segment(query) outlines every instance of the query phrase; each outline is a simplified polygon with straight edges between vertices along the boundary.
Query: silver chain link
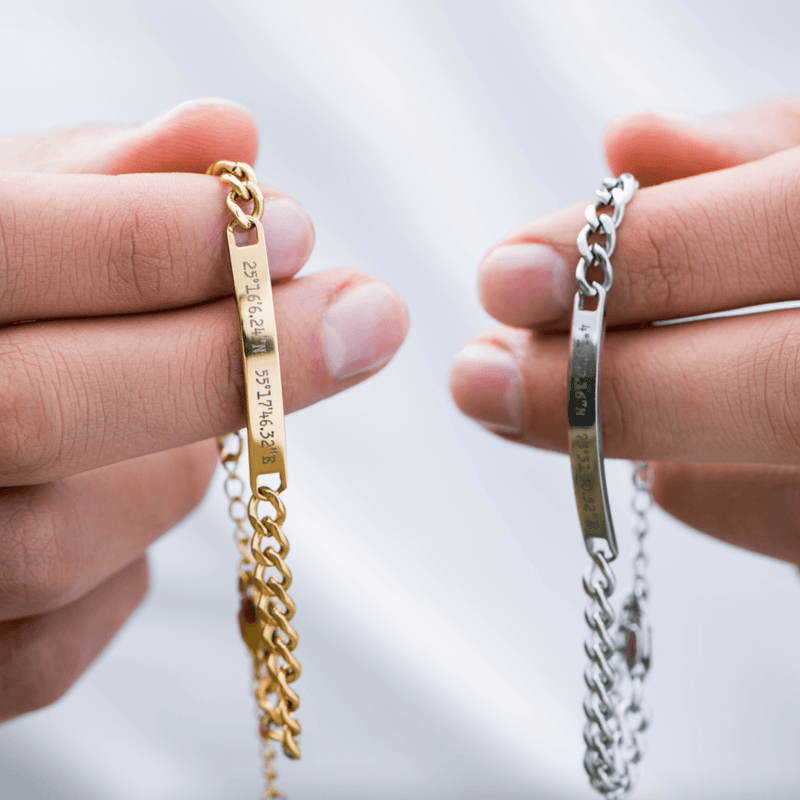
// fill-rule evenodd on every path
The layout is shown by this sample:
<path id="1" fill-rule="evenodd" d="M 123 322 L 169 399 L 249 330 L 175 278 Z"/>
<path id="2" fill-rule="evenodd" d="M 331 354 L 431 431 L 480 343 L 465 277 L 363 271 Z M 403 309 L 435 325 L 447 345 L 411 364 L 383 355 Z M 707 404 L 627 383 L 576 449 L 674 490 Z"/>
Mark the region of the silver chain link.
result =
<path id="1" fill-rule="evenodd" d="M 585 612 L 585 619 L 589 629 L 585 642 L 585 651 L 589 660 L 584 673 L 587 692 L 584 702 L 585 719 L 584 736 L 586 747 L 584 765 L 592 787 L 609 800 L 619 800 L 631 791 L 636 781 L 636 766 L 645 753 L 644 733 L 650 722 L 650 711 L 643 698 L 644 681 L 651 661 L 651 634 L 647 606 L 649 587 L 647 576 L 648 559 L 645 549 L 645 540 L 649 531 L 648 512 L 652 505 L 653 470 L 645 461 L 634 464 L 632 509 L 635 544 L 632 556 L 632 585 L 616 611 L 612 599 L 617 582 L 607 556 L 599 550 L 590 551 L 592 559 L 583 576 L 583 585 L 589 599 Z M 600 286 L 607 291 L 613 283 L 613 272 L 610 258 L 616 245 L 616 230 L 638 185 L 633 176 L 626 174 L 616 178 L 607 178 L 597 193 L 597 199 L 585 209 L 586 224 L 576 241 L 581 257 L 576 270 L 580 299 L 596 297 Z M 603 270 L 603 282 L 587 280 L 587 270 L 596 266 Z M 611 207 L 611 215 L 599 211 Z"/>
<path id="2" fill-rule="evenodd" d="M 650 723 L 650 708 L 643 699 L 644 680 L 649 669 L 651 656 L 651 632 L 647 611 L 648 583 L 646 574 L 647 562 L 644 541 L 649 531 L 648 512 L 651 505 L 652 468 L 645 462 L 637 462 L 633 471 L 634 494 L 631 505 L 634 513 L 633 532 L 636 540 L 632 555 L 633 575 L 632 585 L 617 613 L 611 600 L 617 579 L 603 553 L 595 554 L 584 575 L 583 586 L 590 599 L 584 612 L 589 631 L 585 643 L 585 651 L 589 659 L 584 675 L 588 691 L 583 704 L 587 720 L 584 730 L 586 749 L 584 764 L 592 786 L 608 800 L 618 800 L 631 791 L 636 781 L 636 765 L 645 753 L 644 733 Z"/>
<path id="3" fill-rule="evenodd" d="M 585 214 L 586 224 L 578 236 L 577 244 L 581 257 L 576 270 L 576 276 L 580 293 L 587 298 L 597 296 L 597 290 L 593 284 L 588 282 L 586 275 L 587 270 L 595 264 L 603 268 L 604 276 L 602 287 L 607 291 L 613 283 L 613 271 L 610 260 L 616 245 L 616 230 L 622 222 L 626 205 L 632 198 L 639 185 L 631 174 L 626 173 L 618 178 L 607 178 L 600 189 L 596 191 L 597 199 L 586 208 Z M 590 244 L 589 237 L 594 234 L 605 235 L 605 244 L 595 241 Z M 606 213 L 597 214 L 604 207 L 612 207 L 612 214 L 610 218 Z"/>
<path id="4" fill-rule="evenodd" d="M 632 558 L 633 574 L 633 581 L 632 592 L 646 602 L 648 598 L 649 586 L 646 573 L 649 564 L 649 560 L 645 550 L 644 543 L 649 531 L 649 524 L 648 513 L 653 504 L 653 500 L 651 492 L 653 481 L 653 471 L 649 464 L 643 461 L 639 461 L 634 464 L 633 479 L 634 493 L 631 502 L 631 509 L 634 515 L 632 530 L 636 543 Z"/>

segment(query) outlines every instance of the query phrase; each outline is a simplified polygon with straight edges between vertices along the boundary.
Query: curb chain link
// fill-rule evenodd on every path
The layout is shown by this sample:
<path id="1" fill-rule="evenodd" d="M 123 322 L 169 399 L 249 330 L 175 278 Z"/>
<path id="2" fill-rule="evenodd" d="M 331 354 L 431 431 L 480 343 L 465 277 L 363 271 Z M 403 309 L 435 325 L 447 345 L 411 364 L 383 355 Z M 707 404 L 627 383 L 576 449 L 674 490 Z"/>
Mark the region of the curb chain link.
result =
<path id="1" fill-rule="evenodd" d="M 645 753 L 644 733 L 650 722 L 650 708 L 643 699 L 644 680 L 650 667 L 651 649 L 651 632 L 647 615 L 648 582 L 646 574 L 647 562 L 644 541 L 649 531 L 648 512 L 651 505 L 652 468 L 645 462 L 636 462 L 633 473 L 634 494 L 631 504 L 634 514 L 633 530 L 636 540 L 632 555 L 633 575 L 632 586 L 617 613 L 612 602 L 616 581 L 613 571 L 603 553 L 596 553 L 584 574 L 583 585 L 589 601 L 585 610 L 585 619 L 589 629 L 585 642 L 585 651 L 589 661 L 583 673 L 588 692 L 583 703 L 585 715 L 584 739 L 586 746 L 584 765 L 593 788 L 609 800 L 619 800 L 632 789 L 636 781 L 636 766 Z"/>
<path id="2" fill-rule="evenodd" d="M 650 711 L 643 699 L 643 688 L 651 657 L 651 631 L 647 614 L 649 587 L 647 576 L 648 559 L 645 548 L 645 540 L 649 532 L 648 512 L 653 502 L 651 492 L 653 473 L 648 463 L 639 460 L 634 466 L 632 479 L 634 491 L 631 503 L 635 544 L 632 556 L 633 583 L 617 611 L 612 601 L 616 579 L 607 559 L 601 552 L 595 553 L 583 576 L 583 587 L 589 598 L 584 618 L 589 629 L 584 646 L 588 661 L 584 674 L 587 691 L 584 702 L 585 717 L 584 738 L 586 746 L 584 765 L 592 787 L 608 800 L 619 800 L 631 791 L 636 781 L 636 766 L 645 753 L 644 733 L 650 722 Z M 617 178 L 607 178 L 597 193 L 597 199 L 585 209 L 586 224 L 576 241 L 581 257 L 576 270 L 579 291 L 583 298 L 597 296 L 599 284 L 607 291 L 614 281 L 610 258 L 616 246 L 616 230 L 623 218 L 626 205 L 638 186 L 632 175 L 625 174 Z M 596 266 L 603 269 L 602 285 L 587 279 L 587 270 Z M 600 210 L 611 207 L 611 216 Z"/>
<path id="3" fill-rule="evenodd" d="M 604 274 L 602 286 L 607 292 L 613 282 L 613 271 L 610 260 L 616 245 L 616 229 L 622 222 L 626 204 L 631 200 L 638 184 L 631 174 L 626 173 L 618 178 L 607 178 L 600 189 L 596 191 L 597 199 L 586 208 L 585 214 L 586 224 L 578 236 L 577 245 L 581 256 L 576 271 L 576 276 L 581 294 L 585 297 L 593 297 L 598 294 L 593 282 L 589 283 L 586 276 L 587 270 L 594 265 L 602 267 Z M 591 235 L 605 236 L 605 244 L 595 241 L 590 243 L 589 239 Z M 598 211 L 606 207 L 612 207 L 612 217 Z"/>
<path id="4" fill-rule="evenodd" d="M 298 695 L 290 685 L 300 677 L 301 667 L 293 652 L 298 642 L 298 636 L 291 624 L 295 611 L 295 605 L 288 593 L 292 580 L 292 574 L 285 562 L 289 549 L 289 543 L 281 527 L 286 515 L 285 507 L 276 491 L 261 486 L 248 502 L 248 516 L 254 531 L 250 546 L 250 553 L 255 566 L 252 575 L 252 601 L 260 632 L 260 641 L 254 655 L 258 660 L 256 698 L 262 714 L 260 732 L 265 744 L 270 740 L 280 742 L 286 756 L 295 759 L 301 757 L 296 738 L 302 729 L 293 715 L 300 703 Z M 270 503 L 276 516 L 259 516 L 258 507 L 261 502 Z M 278 573 L 278 578 L 273 574 L 265 579 L 264 571 L 270 567 Z M 271 544 L 264 549 L 266 538 L 272 538 L 277 544 L 277 549 Z"/>
<path id="5" fill-rule="evenodd" d="M 301 727 L 290 715 L 299 704 L 299 698 L 290 688 L 287 700 L 282 697 L 282 687 L 299 677 L 300 666 L 289 651 L 291 666 L 278 667 L 277 655 L 266 642 L 271 642 L 276 628 L 284 629 L 265 609 L 270 607 L 273 585 L 286 599 L 285 610 L 277 615 L 290 619 L 294 612 L 294 605 L 286 594 L 287 584 L 282 585 L 271 577 L 264 583 L 263 570 L 274 561 L 282 565 L 282 576 L 288 572 L 282 557 L 288 552 L 288 544 L 279 526 L 285 517 L 285 509 L 275 494 L 277 518 L 252 521 L 261 498 L 252 497 L 246 504 L 243 498 L 246 486 L 236 470 L 244 447 L 244 438 L 237 432 L 218 438 L 220 461 L 225 472 L 224 489 L 229 502 L 229 516 L 234 525 L 234 539 L 240 552 L 238 583 L 240 598 L 239 619 L 242 635 L 252 656 L 253 690 L 258 706 L 259 730 L 261 736 L 267 788 L 262 800 L 272 798 L 285 799 L 275 786 L 276 772 L 272 763 L 276 754 L 271 741 L 278 740 L 290 749 L 290 757 L 300 757 L 295 738 Z M 267 547 L 269 556 L 260 551 L 263 535 L 273 535 L 276 530 L 283 542 L 279 552 Z M 274 726 L 288 724 L 288 745 L 283 732 Z M 252 539 L 245 526 L 247 519 L 255 526 Z M 235 451 L 227 450 L 227 444 L 232 438 L 236 443 Z M 297 641 L 297 634 L 288 626 L 293 636 L 292 650 Z M 278 701 L 274 706 L 270 701 L 270 695 L 278 695 Z"/>
<path id="6" fill-rule="evenodd" d="M 246 633 L 255 619 L 253 595 L 253 576 L 255 565 L 250 548 L 250 536 L 245 527 L 248 509 L 243 497 L 245 490 L 245 484 L 237 472 L 238 463 L 244 447 L 244 438 L 237 432 L 218 438 L 220 462 L 226 474 L 223 485 L 226 496 L 229 502 L 229 516 L 234 525 L 234 540 L 240 552 L 240 558 L 238 570 L 238 585 L 240 597 L 239 621 L 243 636 L 251 652 L 253 679 L 253 691 L 256 696 L 260 685 L 261 666 L 247 639 Z M 264 760 L 267 788 L 262 800 L 273 798 L 286 800 L 275 786 L 276 773 L 273 763 L 276 753 L 269 739 L 265 739 L 262 734 L 262 755 Z M 236 451 L 229 451 L 225 444 L 233 438 L 236 443 Z M 263 714 L 259 703 L 259 731 L 261 729 Z"/>
<path id="7" fill-rule="evenodd" d="M 247 164 L 243 162 L 219 161 L 210 167 L 207 174 L 219 177 L 221 182 L 231 187 L 231 191 L 226 198 L 226 204 L 234 218 L 227 226 L 232 229 L 237 224 L 245 230 L 252 228 L 251 217 L 260 220 L 263 214 L 264 204 L 264 199 L 255 174 L 252 168 Z M 248 215 L 237 201 L 246 202 L 253 202 L 253 209 L 252 214 Z"/>
<path id="8" fill-rule="evenodd" d="M 293 576 L 284 561 L 289 551 L 289 543 L 281 527 L 286 517 L 286 511 L 278 492 L 260 486 L 245 502 L 245 484 L 236 471 L 244 449 L 244 438 L 237 432 L 218 438 L 220 460 L 225 471 L 224 488 L 229 504 L 229 515 L 234 525 L 234 538 L 240 553 L 238 580 L 240 599 L 239 619 L 242 637 L 250 652 L 252 660 L 253 690 L 258 706 L 259 727 L 267 786 L 263 799 L 284 797 L 275 786 L 276 772 L 272 763 L 276 755 L 272 742 L 279 742 L 286 756 L 295 759 L 301 757 L 296 739 L 302 729 L 293 715 L 299 706 L 299 697 L 290 685 L 300 677 L 301 667 L 293 653 L 299 639 L 291 623 L 296 607 L 288 593 Z M 225 200 L 233 218 L 227 227 L 230 231 L 237 225 L 246 230 L 253 228 L 253 221 L 262 219 L 264 204 L 263 196 L 252 168 L 244 162 L 219 161 L 208 169 L 208 174 L 218 176 L 223 183 L 232 188 Z M 260 516 L 259 507 L 263 502 L 271 506 L 271 514 Z M 241 204 L 253 202 L 252 213 L 247 214 Z M 231 440 L 236 445 L 230 450 Z"/>

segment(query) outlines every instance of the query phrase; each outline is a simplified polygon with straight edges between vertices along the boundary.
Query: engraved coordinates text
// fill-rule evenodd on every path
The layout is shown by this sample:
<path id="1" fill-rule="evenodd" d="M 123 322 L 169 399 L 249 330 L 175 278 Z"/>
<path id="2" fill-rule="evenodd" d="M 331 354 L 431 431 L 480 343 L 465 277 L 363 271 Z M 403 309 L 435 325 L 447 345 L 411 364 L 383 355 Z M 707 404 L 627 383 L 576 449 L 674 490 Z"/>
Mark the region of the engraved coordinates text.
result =
<path id="1" fill-rule="evenodd" d="M 256 262 L 243 261 L 243 271 L 247 281 L 245 288 L 245 299 L 247 318 L 242 322 L 245 326 L 244 334 L 248 349 L 252 354 L 267 353 L 267 342 L 266 331 L 264 327 L 263 304 L 261 284 L 257 270 Z"/>
<path id="2" fill-rule="evenodd" d="M 579 512 L 583 522 L 585 535 L 592 536 L 601 536 L 604 528 L 602 510 L 599 500 L 599 488 L 597 480 L 598 472 L 598 464 L 596 454 L 596 440 L 587 433 L 577 433 L 571 441 L 571 454 L 574 482 L 578 497 L 579 505 Z"/>
<path id="3" fill-rule="evenodd" d="M 246 313 L 243 320 L 246 348 L 251 355 L 274 353 L 274 342 L 267 334 L 264 321 L 264 308 L 263 291 L 255 262 L 243 261 L 243 268 L 246 279 L 244 303 Z M 256 398 L 258 409 L 258 429 L 257 440 L 261 450 L 261 463 L 265 466 L 276 464 L 277 454 L 273 399 L 269 368 L 254 370 L 255 380 L 257 385 Z"/>
<path id="4" fill-rule="evenodd" d="M 588 398 L 587 394 L 590 390 L 590 385 L 587 379 L 595 355 L 576 342 L 573 346 L 574 350 L 572 364 L 572 390 L 571 394 L 572 408 L 572 414 L 576 417 L 585 417 L 588 406 Z M 583 333 L 583 337 L 589 344 L 590 336 L 588 332 L 589 326 L 584 324 L 579 327 Z"/>
<path id="5" fill-rule="evenodd" d="M 273 417 L 274 410 L 268 369 L 255 370 L 256 382 L 259 386 L 256 394 L 258 406 L 260 407 L 258 441 L 262 449 L 261 458 L 262 465 L 276 464 L 277 448 L 275 442 L 275 425 Z"/>

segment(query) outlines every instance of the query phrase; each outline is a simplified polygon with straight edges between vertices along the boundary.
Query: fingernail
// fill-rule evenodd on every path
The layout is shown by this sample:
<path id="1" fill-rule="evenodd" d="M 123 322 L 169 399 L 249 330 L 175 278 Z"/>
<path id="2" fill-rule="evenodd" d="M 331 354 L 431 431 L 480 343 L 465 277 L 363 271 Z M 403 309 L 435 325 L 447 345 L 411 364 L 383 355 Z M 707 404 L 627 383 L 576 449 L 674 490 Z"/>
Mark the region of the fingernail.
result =
<path id="1" fill-rule="evenodd" d="M 460 409 L 466 414 L 492 430 L 509 435 L 518 435 L 523 431 L 524 417 L 524 402 L 518 362 L 515 356 L 507 349 L 484 342 L 468 344 L 458 355 L 451 374 L 451 383 Z"/>
<path id="2" fill-rule="evenodd" d="M 375 369 L 388 361 L 394 354 L 404 339 L 407 327 L 407 319 L 405 307 L 397 294 L 382 282 L 370 282 L 356 287 L 335 298 L 323 314 L 323 345 L 329 373 L 333 378 L 342 379 Z"/>
<path id="3" fill-rule="evenodd" d="M 270 274 L 273 279 L 288 277 L 301 268 L 308 258 L 313 242 L 313 228 L 309 219 L 302 207 L 295 200 L 288 198 L 265 198 L 262 220 L 269 262 Z"/>
<path id="4" fill-rule="evenodd" d="M 537 243 L 504 244 L 490 252 L 482 262 L 480 279 L 482 300 L 488 312 L 507 322 L 518 325 L 534 324 L 556 318 L 570 308 L 576 289 L 573 266 L 557 251 L 548 245 Z"/>

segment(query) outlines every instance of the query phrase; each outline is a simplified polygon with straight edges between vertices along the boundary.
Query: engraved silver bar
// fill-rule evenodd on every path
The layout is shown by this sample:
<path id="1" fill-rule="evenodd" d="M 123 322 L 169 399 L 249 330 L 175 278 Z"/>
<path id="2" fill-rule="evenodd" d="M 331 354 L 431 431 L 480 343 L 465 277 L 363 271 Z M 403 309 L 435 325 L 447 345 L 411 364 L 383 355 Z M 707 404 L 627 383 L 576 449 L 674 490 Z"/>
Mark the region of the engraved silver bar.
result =
<path id="1" fill-rule="evenodd" d="M 608 503 L 602 446 L 599 397 L 600 359 L 604 330 L 606 291 L 596 281 L 593 285 L 598 291 L 596 310 L 583 309 L 585 299 L 581 292 L 576 294 L 572 321 L 568 417 L 570 455 L 577 507 L 586 547 L 590 555 L 600 552 L 610 561 L 617 557 L 618 550 Z"/>

